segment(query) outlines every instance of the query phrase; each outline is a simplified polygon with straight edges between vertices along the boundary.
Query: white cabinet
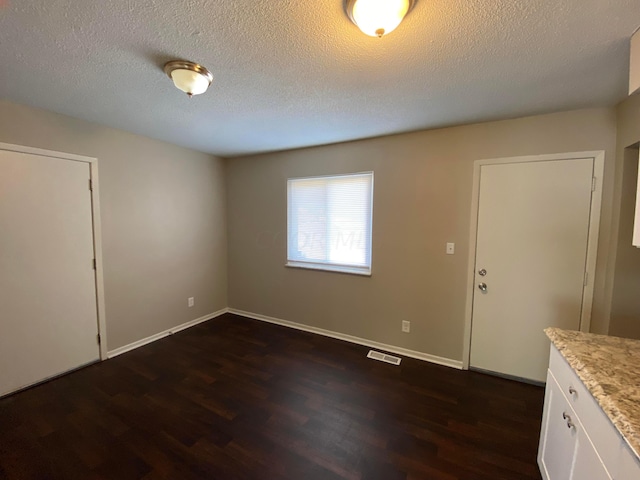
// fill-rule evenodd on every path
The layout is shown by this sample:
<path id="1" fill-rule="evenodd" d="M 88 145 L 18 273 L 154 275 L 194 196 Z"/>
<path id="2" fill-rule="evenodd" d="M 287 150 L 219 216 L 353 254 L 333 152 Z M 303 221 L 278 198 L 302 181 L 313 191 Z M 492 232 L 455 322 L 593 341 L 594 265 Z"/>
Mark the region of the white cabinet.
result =
<path id="1" fill-rule="evenodd" d="M 543 475 L 547 479 L 569 479 L 571 474 L 572 462 L 567 460 L 574 457 L 576 444 L 575 431 L 567 427 L 566 420 L 563 416 L 568 409 L 568 404 L 553 376 L 548 371 L 545 397 L 539 453 L 539 462 Z"/>
<path id="2" fill-rule="evenodd" d="M 597 480 L 611 480 L 610 473 L 603 463 L 586 433 L 581 423 L 579 428 L 576 424 L 577 432 L 576 449 L 573 461 L 573 470 L 570 478 L 573 480 L 584 480 L 588 479 Z"/>
<path id="3" fill-rule="evenodd" d="M 640 462 L 575 373 L 557 350 L 552 345 L 546 388 L 542 426 L 538 456 L 538 463 L 544 480 L 640 480 Z"/>
<path id="4" fill-rule="evenodd" d="M 552 374 L 548 371 L 545 399 L 545 403 L 538 461 L 543 477 L 547 480 L 607 480 L 611 479 L 602 462 L 579 420 Z"/>
<path id="5" fill-rule="evenodd" d="M 629 448 L 622 449 L 617 471 L 614 475 L 615 480 L 638 480 L 640 477 L 640 460 L 633 454 Z"/>

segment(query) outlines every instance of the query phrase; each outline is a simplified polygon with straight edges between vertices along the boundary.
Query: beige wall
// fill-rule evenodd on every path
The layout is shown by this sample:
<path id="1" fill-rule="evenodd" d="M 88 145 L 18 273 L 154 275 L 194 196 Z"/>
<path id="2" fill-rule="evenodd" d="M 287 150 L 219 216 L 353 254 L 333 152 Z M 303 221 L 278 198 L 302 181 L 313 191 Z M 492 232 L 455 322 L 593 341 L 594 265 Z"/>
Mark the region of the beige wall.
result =
<path id="1" fill-rule="evenodd" d="M 108 346 L 111 350 L 226 307 L 227 302 L 226 231 L 224 171 L 223 161 L 207 155 L 154 140 L 44 111 L 0 101 L 0 142 L 22 145 L 96 157 L 99 165 Z M 195 307 L 187 309 L 187 299 L 195 296 Z"/>
<path id="2" fill-rule="evenodd" d="M 611 248 L 611 228 L 616 130 L 616 118 L 614 109 L 591 109 L 407 134 L 314 148 L 227 160 L 227 193 L 229 249 L 229 307 L 292 321 L 456 360 L 462 359 L 473 163 L 475 159 L 594 150 L 606 150 L 603 208 L 592 325 L 592 331 L 607 332 L 613 268 L 608 263 Z M 371 278 L 325 272 L 286 268 L 286 181 L 288 177 L 354 172 L 375 170 L 373 245 L 373 274 Z M 456 242 L 456 256 L 445 256 L 445 242 Z M 401 320 L 412 321 L 412 334 L 401 334 Z"/>
<path id="3" fill-rule="evenodd" d="M 620 204 L 614 283 L 609 334 L 613 335 L 640 339 L 640 269 L 640 250 L 632 246 L 632 239 L 638 167 L 638 153 L 637 144 L 640 140 L 640 96 L 633 96 L 618 105 L 617 112 L 618 133 L 617 138 L 617 176 L 616 201 Z"/>
<path id="4" fill-rule="evenodd" d="M 604 192 L 592 331 L 607 332 L 612 292 L 616 241 L 611 242 L 615 181 L 622 183 L 622 175 L 615 178 L 616 115 L 612 109 L 594 109 L 421 132 L 308 149 L 227 160 L 225 193 L 225 169 L 222 161 L 205 154 L 33 108 L 0 101 L 0 141 L 90 156 L 99 158 L 108 343 L 111 350 L 223 308 L 227 306 L 227 263 L 229 279 L 229 306 L 457 360 L 461 360 L 462 352 L 473 160 L 488 158 L 593 150 L 606 150 Z M 375 170 L 373 273 L 372 278 L 285 268 L 286 246 L 286 178 L 296 176 L 350 172 Z M 632 124 L 640 118 L 640 101 L 617 109 L 622 128 L 617 144 L 637 142 Z M 456 242 L 456 256 L 444 255 L 444 248 L 447 241 Z M 412 321 L 412 334 L 400 333 L 400 320 Z M 195 296 L 197 305 L 192 310 L 185 306 L 187 297 Z M 612 319 L 612 329 L 623 326 Z"/>

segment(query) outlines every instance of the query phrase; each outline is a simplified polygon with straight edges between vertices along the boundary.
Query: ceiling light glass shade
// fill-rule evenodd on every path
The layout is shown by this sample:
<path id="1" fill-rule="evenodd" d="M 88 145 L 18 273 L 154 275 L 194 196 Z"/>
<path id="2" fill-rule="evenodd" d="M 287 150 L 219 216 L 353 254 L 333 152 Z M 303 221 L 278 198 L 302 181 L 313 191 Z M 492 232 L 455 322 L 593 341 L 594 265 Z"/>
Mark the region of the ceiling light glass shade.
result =
<path id="1" fill-rule="evenodd" d="M 346 10 L 350 18 L 360 29 L 365 34 L 376 37 L 381 37 L 395 30 L 413 6 L 416 0 L 347 0 Z"/>
<path id="2" fill-rule="evenodd" d="M 206 92 L 213 79 L 212 75 L 205 67 L 191 62 L 181 61 L 173 61 L 166 64 L 164 68 L 165 73 L 171 78 L 177 88 L 186 93 L 190 97 L 194 95 L 198 95 Z"/>

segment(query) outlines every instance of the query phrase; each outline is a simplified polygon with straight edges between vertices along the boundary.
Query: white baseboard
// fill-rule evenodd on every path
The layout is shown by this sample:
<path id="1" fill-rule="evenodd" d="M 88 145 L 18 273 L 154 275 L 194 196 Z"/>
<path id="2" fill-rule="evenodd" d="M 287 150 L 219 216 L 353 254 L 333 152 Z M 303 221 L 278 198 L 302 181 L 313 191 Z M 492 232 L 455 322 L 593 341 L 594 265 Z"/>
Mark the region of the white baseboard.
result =
<path id="1" fill-rule="evenodd" d="M 112 358 L 148 344 L 173 334 L 220 316 L 226 313 L 230 313 L 261 321 L 312 333 L 369 347 L 400 355 L 425 361 L 436 364 L 459 369 L 463 368 L 462 362 L 421 352 L 381 343 L 358 337 L 302 324 L 277 318 L 231 308 L 225 308 L 216 312 L 171 328 L 124 346 L 108 351 L 108 358 Z"/>
<path id="2" fill-rule="evenodd" d="M 462 361 L 458 361 L 425 353 L 385 344 L 353 336 L 289 321 L 263 315 L 244 311 L 233 308 L 229 308 L 226 310 L 230 313 L 249 318 L 283 326 L 324 336 L 382 350 L 400 355 L 425 361 L 436 364 L 458 369 L 462 369 L 463 365 Z"/>
<path id="3" fill-rule="evenodd" d="M 228 308 L 224 308 L 216 312 L 185 323 L 142 339 L 127 345 L 108 351 L 107 358 L 112 358 L 148 344 L 191 327 L 220 316 L 228 312 Z"/>

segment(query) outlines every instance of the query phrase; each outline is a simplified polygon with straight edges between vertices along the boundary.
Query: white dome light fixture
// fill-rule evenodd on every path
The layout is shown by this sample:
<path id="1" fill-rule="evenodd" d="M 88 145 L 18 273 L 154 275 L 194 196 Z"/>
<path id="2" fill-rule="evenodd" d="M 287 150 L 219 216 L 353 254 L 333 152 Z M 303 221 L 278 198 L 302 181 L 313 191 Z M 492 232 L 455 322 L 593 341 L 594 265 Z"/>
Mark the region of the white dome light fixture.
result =
<path id="1" fill-rule="evenodd" d="M 347 14 L 353 23 L 364 33 L 371 36 L 380 38 L 396 29 L 415 4 L 415 0 L 346 0 L 346 10 Z"/>
<path id="2" fill-rule="evenodd" d="M 204 93 L 208 88 L 212 82 L 213 78 L 212 74 L 203 66 L 195 63 L 181 60 L 167 62 L 164 67 L 164 72 L 170 77 L 177 88 L 184 92 L 190 97 Z"/>

